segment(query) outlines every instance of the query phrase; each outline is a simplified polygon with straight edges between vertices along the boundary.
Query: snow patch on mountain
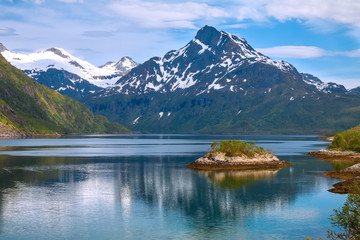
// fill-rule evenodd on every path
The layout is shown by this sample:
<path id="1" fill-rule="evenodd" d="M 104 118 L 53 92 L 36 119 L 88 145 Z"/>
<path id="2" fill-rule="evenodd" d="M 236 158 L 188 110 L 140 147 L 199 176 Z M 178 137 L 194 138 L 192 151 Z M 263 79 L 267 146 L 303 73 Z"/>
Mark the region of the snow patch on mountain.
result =
<path id="1" fill-rule="evenodd" d="M 118 62 L 104 65 L 103 67 L 97 67 L 88 62 L 75 57 L 63 49 L 59 48 L 51 48 L 44 51 L 29 54 L 17 53 L 7 50 L 2 51 L 1 54 L 13 65 L 22 70 L 30 72 L 29 76 L 33 77 L 41 72 L 45 72 L 49 69 L 53 69 L 64 70 L 70 73 L 77 75 L 80 79 L 85 80 L 96 86 L 103 88 L 114 85 L 113 84 L 121 77 L 137 65 L 137 64 L 128 57 L 124 57 Z"/>
<path id="2" fill-rule="evenodd" d="M 215 55 L 215 52 L 211 50 L 211 48 L 205 44 L 201 42 L 201 41 L 197 39 L 193 39 L 192 41 L 201 46 L 201 48 L 203 49 L 199 50 L 198 54 L 202 54 L 203 53 L 207 50 Z"/>
<path id="3" fill-rule="evenodd" d="M 153 57 L 144 63 L 133 68 L 128 74 L 121 78 L 116 82 L 116 86 L 105 90 L 104 95 L 131 93 L 136 94 L 140 94 L 152 92 L 168 92 L 181 91 L 191 88 L 196 88 L 196 95 L 212 91 L 217 91 L 223 89 L 228 89 L 228 91 L 235 91 L 235 86 L 239 86 L 237 82 L 241 80 L 233 73 L 243 66 L 245 68 L 255 64 L 270 65 L 285 73 L 297 70 L 293 66 L 286 62 L 273 60 L 266 56 L 258 52 L 249 45 L 246 40 L 222 31 L 218 31 L 214 28 L 206 26 L 198 31 L 196 37 L 183 47 L 177 50 L 170 51 L 162 57 Z"/>
<path id="4" fill-rule="evenodd" d="M 345 93 L 349 91 L 342 85 L 331 82 L 324 82 L 322 81 L 318 78 L 310 74 L 306 73 L 300 72 L 300 74 L 303 78 L 304 82 L 308 83 L 307 84 L 315 86 L 317 89 L 318 90 L 325 93 Z"/>
<path id="5" fill-rule="evenodd" d="M 138 64 L 135 62 L 129 57 L 126 56 L 122 58 L 117 62 L 108 62 L 104 65 L 99 67 L 99 68 L 110 71 L 111 72 L 116 73 L 118 72 L 124 75 L 128 72 L 133 68 L 137 66 Z"/>
<path id="6" fill-rule="evenodd" d="M 140 116 L 133 120 L 132 124 L 134 125 L 138 123 L 138 121 L 141 117 L 141 114 Z"/>

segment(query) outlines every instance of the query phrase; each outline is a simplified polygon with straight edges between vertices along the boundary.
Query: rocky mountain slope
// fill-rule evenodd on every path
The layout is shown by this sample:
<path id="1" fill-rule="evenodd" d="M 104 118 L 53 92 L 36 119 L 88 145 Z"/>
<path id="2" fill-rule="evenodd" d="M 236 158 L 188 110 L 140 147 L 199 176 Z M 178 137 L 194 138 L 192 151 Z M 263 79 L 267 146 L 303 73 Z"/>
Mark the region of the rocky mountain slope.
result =
<path id="1" fill-rule="evenodd" d="M 300 72 L 302 73 L 300 73 L 303 78 L 304 82 L 305 82 L 316 87 L 319 91 L 321 91 L 325 93 L 345 93 L 350 92 L 342 85 L 331 82 L 327 83 L 323 82 L 318 78 L 310 74 Z"/>
<path id="2" fill-rule="evenodd" d="M 360 116 L 360 99 L 357 95 L 349 93 L 343 86 L 335 84 L 325 84 L 311 75 L 298 72 L 292 65 L 286 62 L 273 60 L 252 48 L 245 40 L 234 35 L 206 26 L 199 30 L 195 38 L 182 48 L 168 52 L 162 57 L 154 57 L 132 69 L 129 73 L 119 79 L 113 87 L 109 87 L 94 94 L 84 100 L 93 112 L 107 116 L 110 120 L 122 122 L 134 130 L 144 132 L 208 133 L 315 133 L 349 128 L 357 123 Z"/>
<path id="3" fill-rule="evenodd" d="M 109 62 L 101 67 L 97 67 L 88 62 L 82 60 L 73 56 L 65 50 L 58 48 L 51 48 L 44 51 L 28 54 L 17 53 L 7 50 L 2 44 L 0 47 L 0 53 L 14 66 L 24 71 L 29 76 L 40 83 L 65 95 L 78 99 L 102 89 L 111 86 L 122 76 L 129 72 L 134 67 L 138 65 L 130 57 L 124 57 L 117 62 Z"/>
<path id="4" fill-rule="evenodd" d="M 104 133 L 111 132 L 118 133 L 129 132 L 126 128 L 117 123 L 109 123 L 105 117 L 101 116 L 95 116 L 84 106 L 72 98 L 64 96 L 55 91 L 51 90 L 44 86 L 37 83 L 26 75 L 20 70 L 10 65 L 0 54 L 0 136 L 23 136 L 49 134 L 80 133 Z"/>

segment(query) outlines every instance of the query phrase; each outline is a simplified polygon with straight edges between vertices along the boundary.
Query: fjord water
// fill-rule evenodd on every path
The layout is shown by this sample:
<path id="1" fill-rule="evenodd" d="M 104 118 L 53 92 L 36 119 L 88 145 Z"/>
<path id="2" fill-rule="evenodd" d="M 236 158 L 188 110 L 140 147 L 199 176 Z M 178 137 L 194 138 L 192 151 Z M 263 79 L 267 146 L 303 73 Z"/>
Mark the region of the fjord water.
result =
<path id="1" fill-rule="evenodd" d="M 89 135 L 65 137 L 56 139 L 0 139 L 0 174 L 1 180 L 0 191 L 0 239 L 303 239 L 307 237 L 326 238 L 326 230 L 331 227 L 329 217 L 333 209 L 342 206 L 346 196 L 334 194 L 327 191 L 336 180 L 323 176 L 324 172 L 339 166 L 307 156 L 307 152 L 322 148 L 328 145 L 314 136 L 248 136 L 194 135 Z M 278 157 L 295 165 L 277 171 L 268 170 L 260 171 L 193 171 L 185 166 L 207 152 L 212 141 L 237 139 L 256 142 L 258 145 L 275 150 Z"/>

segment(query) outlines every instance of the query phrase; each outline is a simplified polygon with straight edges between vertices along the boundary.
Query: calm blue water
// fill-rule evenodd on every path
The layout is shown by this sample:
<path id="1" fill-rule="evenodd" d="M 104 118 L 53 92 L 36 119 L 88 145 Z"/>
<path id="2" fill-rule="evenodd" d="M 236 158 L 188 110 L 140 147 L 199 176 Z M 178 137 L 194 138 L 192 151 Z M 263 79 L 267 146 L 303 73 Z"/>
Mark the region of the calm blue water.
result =
<path id="1" fill-rule="evenodd" d="M 306 153 L 327 146 L 313 136 L 233 136 L 179 135 L 89 135 L 67 137 L 56 139 L 24 139 L 0 140 L 0 239 L 304 239 L 305 237 L 326 238 L 326 230 L 331 227 L 329 219 L 332 209 L 341 207 L 347 196 L 334 194 L 327 191 L 336 180 L 323 176 L 324 172 L 334 169 L 331 164 L 305 155 Z M 206 153 L 212 141 L 236 139 L 256 142 L 266 148 L 272 148 L 280 159 L 296 164 L 277 171 L 193 171 L 184 166 Z"/>

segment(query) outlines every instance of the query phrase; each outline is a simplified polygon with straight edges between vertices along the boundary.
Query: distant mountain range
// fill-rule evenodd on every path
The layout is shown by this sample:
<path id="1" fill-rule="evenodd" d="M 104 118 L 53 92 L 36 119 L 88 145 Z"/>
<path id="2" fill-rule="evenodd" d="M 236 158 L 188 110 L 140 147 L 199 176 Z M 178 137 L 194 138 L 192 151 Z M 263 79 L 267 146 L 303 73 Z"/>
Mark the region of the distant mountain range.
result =
<path id="1" fill-rule="evenodd" d="M 52 88 L 69 95 L 77 93 L 76 97 L 86 104 L 94 113 L 107 116 L 110 120 L 123 123 L 133 130 L 143 132 L 170 133 L 318 133 L 349 128 L 357 124 L 360 117 L 360 97 L 357 89 L 347 90 L 344 86 L 334 83 L 325 83 L 311 74 L 298 72 L 296 68 L 287 62 L 274 60 L 253 49 L 244 39 L 208 26 L 199 29 L 197 36 L 182 48 L 170 51 L 162 57 L 154 57 L 143 63 L 138 65 L 129 58 L 117 63 L 112 62 L 100 67 L 96 67 L 72 56 L 63 50 L 54 48 L 38 53 L 26 55 L 18 55 L 3 48 L 2 53 L 12 64 L 20 68 L 35 79 Z"/>
<path id="2" fill-rule="evenodd" d="M 118 123 L 109 123 L 105 117 L 101 116 L 95 116 L 84 106 L 77 101 L 69 97 L 64 96 L 55 91 L 48 89 L 47 87 L 37 83 L 20 70 L 12 66 L 0 54 L 0 136 L 4 137 L 15 136 L 24 136 L 73 133 L 124 133 L 130 131 Z"/>
<path id="3" fill-rule="evenodd" d="M 73 56 L 64 50 L 59 48 L 51 48 L 44 51 L 28 54 L 17 53 L 9 51 L 2 45 L 0 45 L 0 52 L 11 64 L 24 71 L 29 76 L 38 82 L 65 95 L 78 99 L 88 95 L 104 88 L 111 86 L 134 67 L 138 65 L 130 57 L 123 57 L 117 62 L 109 62 L 99 68 L 87 62 Z"/>
<path id="4" fill-rule="evenodd" d="M 221 65 L 206 65 L 208 62 L 201 62 L 197 65 L 184 66 L 178 61 L 184 57 L 189 61 L 197 58 L 197 54 L 183 55 L 184 52 L 192 51 L 193 45 L 197 43 L 198 52 L 204 53 L 207 47 L 197 38 L 184 47 L 176 51 L 171 51 L 162 58 L 155 57 L 141 65 L 146 64 L 150 70 L 145 77 L 146 81 L 141 83 L 137 81 L 136 71 L 132 73 L 133 79 L 130 74 L 125 78 L 119 79 L 139 65 L 129 57 L 123 57 L 117 62 L 110 61 L 101 66 L 97 67 L 88 62 L 75 57 L 63 49 L 54 47 L 47 50 L 29 54 L 16 53 L 8 50 L 5 46 L 0 43 L 0 53 L 13 65 L 22 70 L 29 76 L 38 82 L 65 95 L 72 97 L 78 100 L 107 88 L 121 92 L 145 93 L 151 91 L 173 91 L 177 89 L 184 89 L 189 87 L 194 83 L 191 78 L 199 78 L 200 74 L 207 78 L 211 77 L 214 78 L 214 84 L 209 86 L 209 91 L 219 88 L 218 78 L 210 75 L 220 69 L 224 70 L 223 67 L 228 65 L 226 71 L 231 71 L 249 60 L 253 61 L 257 61 L 284 67 L 293 66 L 283 61 L 275 61 L 264 55 L 254 50 L 246 41 L 228 33 L 217 32 L 231 37 L 233 44 L 240 44 L 242 49 L 236 53 L 237 57 L 233 57 L 229 58 L 229 54 L 235 54 L 229 45 L 230 53 L 210 51 L 214 54 L 210 58 L 222 56 L 214 61 Z M 348 90 L 343 86 L 335 83 L 324 83 L 318 78 L 308 73 L 299 72 L 305 82 L 316 87 L 317 89 L 326 93 L 339 93 L 352 92 L 358 94 L 357 88 Z M 178 63 L 181 65 L 169 69 L 168 67 Z M 207 74 L 197 69 L 206 69 Z M 230 59 L 236 60 L 229 65 Z M 156 80 L 162 78 L 162 84 Z M 218 44 L 230 44 L 224 42 Z"/>
<path id="5" fill-rule="evenodd" d="M 154 57 L 132 69 L 129 73 L 120 78 L 113 87 L 109 87 L 83 99 L 93 112 L 104 115 L 113 121 L 119 121 L 134 130 L 142 132 L 205 133 L 316 133 L 346 128 L 357 124 L 360 118 L 360 100 L 359 96 L 348 91 L 341 85 L 333 83 L 325 83 L 310 74 L 300 73 L 290 64 L 286 62 L 273 60 L 252 48 L 245 40 L 234 35 L 221 31 L 209 26 L 205 26 L 199 30 L 196 37 L 183 47 L 177 50 L 170 51 L 162 57 Z"/>

